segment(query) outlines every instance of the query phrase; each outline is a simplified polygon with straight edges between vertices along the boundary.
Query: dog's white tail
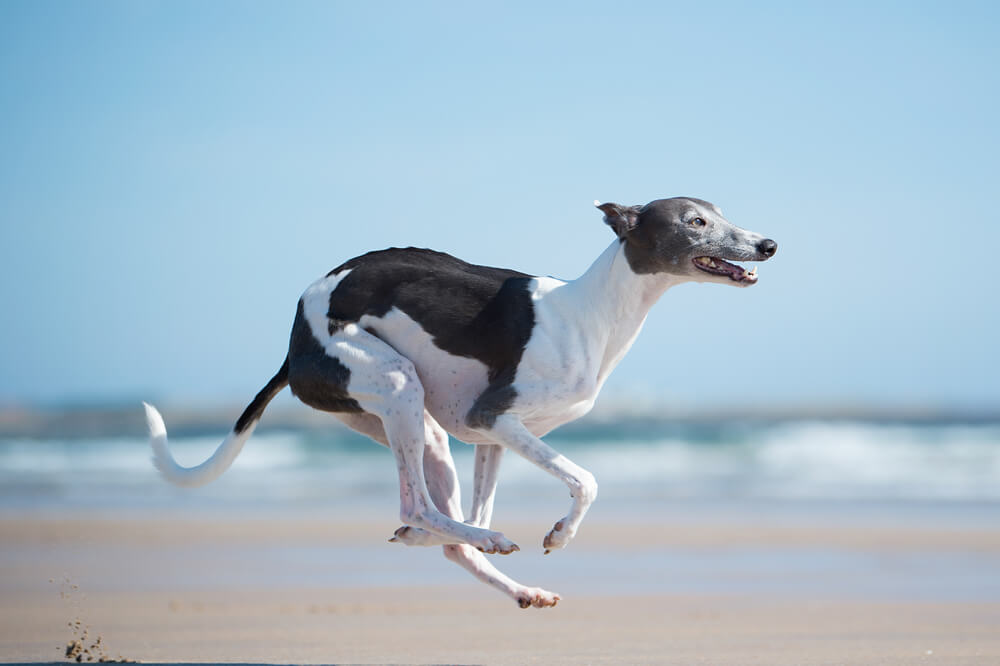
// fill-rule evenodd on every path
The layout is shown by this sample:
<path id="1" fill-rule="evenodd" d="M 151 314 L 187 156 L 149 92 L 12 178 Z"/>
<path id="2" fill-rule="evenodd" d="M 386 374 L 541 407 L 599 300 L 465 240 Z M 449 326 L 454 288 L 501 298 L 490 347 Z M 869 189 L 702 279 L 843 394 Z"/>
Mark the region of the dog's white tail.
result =
<path id="1" fill-rule="evenodd" d="M 217 478 L 230 467 L 253 432 L 265 408 L 275 395 L 288 384 L 288 360 L 286 359 L 281 369 L 257 395 L 238 420 L 233 430 L 206 461 L 196 466 L 188 468 L 178 464 L 169 450 L 166 428 L 162 417 L 156 408 L 144 402 L 147 420 L 150 432 L 150 442 L 153 453 L 153 464 L 169 482 L 179 486 L 192 487 L 206 484 Z"/>

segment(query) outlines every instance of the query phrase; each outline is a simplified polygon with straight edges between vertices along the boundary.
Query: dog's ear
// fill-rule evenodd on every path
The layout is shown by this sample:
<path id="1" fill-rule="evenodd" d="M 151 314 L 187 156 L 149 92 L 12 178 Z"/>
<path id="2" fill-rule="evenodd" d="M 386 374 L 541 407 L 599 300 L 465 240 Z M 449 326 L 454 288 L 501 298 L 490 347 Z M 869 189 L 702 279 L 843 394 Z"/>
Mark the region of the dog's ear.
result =
<path id="1" fill-rule="evenodd" d="M 614 231 L 619 238 L 623 239 L 636 227 L 640 211 L 640 208 L 636 206 L 624 206 L 613 203 L 600 203 L 595 201 L 595 206 L 601 210 L 605 215 L 604 220 Z"/>

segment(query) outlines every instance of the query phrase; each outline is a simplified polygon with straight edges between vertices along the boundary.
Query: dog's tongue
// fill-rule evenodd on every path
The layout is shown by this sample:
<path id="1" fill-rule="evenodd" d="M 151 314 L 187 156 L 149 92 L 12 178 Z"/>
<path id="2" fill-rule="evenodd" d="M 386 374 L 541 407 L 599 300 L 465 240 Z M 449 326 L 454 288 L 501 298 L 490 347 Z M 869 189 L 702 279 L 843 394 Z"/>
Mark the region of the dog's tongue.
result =
<path id="1" fill-rule="evenodd" d="M 715 260 L 733 279 L 742 279 L 744 271 L 741 267 L 723 260 Z"/>
<path id="2" fill-rule="evenodd" d="M 737 281 L 742 281 L 745 277 L 745 270 L 739 266 L 717 258 L 712 260 L 715 262 L 717 267 L 729 275 L 733 279 Z"/>

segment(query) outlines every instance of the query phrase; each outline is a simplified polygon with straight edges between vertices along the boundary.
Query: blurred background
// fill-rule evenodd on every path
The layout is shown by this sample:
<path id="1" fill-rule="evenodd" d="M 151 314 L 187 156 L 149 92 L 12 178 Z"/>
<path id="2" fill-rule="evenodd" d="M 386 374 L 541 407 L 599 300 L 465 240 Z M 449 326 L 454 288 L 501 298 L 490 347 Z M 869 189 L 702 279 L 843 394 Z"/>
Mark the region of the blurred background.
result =
<path id="1" fill-rule="evenodd" d="M 581 274 L 613 239 L 592 200 L 634 204 L 684 194 L 717 203 L 733 223 L 776 239 L 780 249 L 752 290 L 685 284 L 666 293 L 589 417 L 550 435 L 550 443 L 595 472 L 602 486 L 596 519 L 650 514 L 681 519 L 710 515 L 994 524 L 1000 510 L 1000 404 L 994 252 L 1000 239 L 994 196 L 1000 147 L 998 5 L 987 2 L 698 3 L 90 2 L 0 3 L 0 427 L 0 512 L 92 511 L 372 514 L 395 520 L 396 479 L 388 453 L 282 394 L 230 473 L 208 488 L 181 492 L 158 480 L 149 462 L 141 399 L 162 408 L 179 460 L 190 465 L 206 457 L 283 359 L 297 297 L 311 281 L 356 254 L 389 246 L 433 247 L 470 261 L 569 279 Z M 497 516 L 561 510 L 566 491 L 543 473 L 508 455 L 502 474 Z M 467 446 L 453 444 L 464 480 L 472 473 Z"/>

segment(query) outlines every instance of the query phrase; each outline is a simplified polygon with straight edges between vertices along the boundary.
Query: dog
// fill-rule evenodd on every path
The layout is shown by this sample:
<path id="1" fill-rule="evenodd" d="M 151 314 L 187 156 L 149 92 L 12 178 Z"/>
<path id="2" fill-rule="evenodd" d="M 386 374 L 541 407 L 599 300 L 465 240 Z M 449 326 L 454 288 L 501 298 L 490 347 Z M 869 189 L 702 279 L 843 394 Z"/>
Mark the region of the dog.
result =
<path id="1" fill-rule="evenodd" d="M 757 274 L 730 262 L 767 260 L 778 250 L 775 241 L 731 225 L 717 206 L 700 199 L 682 197 L 656 200 L 640 207 L 594 202 L 617 237 L 581 277 L 571 281 L 470 264 L 444 253 L 410 247 L 376 251 L 351 259 L 309 286 L 298 301 L 286 359 L 277 373 L 254 398 L 220 446 L 204 463 L 188 469 L 178 465 L 169 451 L 164 423 L 156 409 L 145 403 L 155 466 L 170 483 L 192 487 L 214 480 L 229 467 L 251 435 L 266 406 L 286 385 L 304 404 L 331 413 L 349 427 L 392 449 L 399 472 L 401 522 L 390 541 L 415 546 L 442 545 L 446 557 L 515 600 L 522 608 L 555 606 L 561 596 L 541 588 L 525 586 L 500 573 L 484 555 L 517 552 L 520 547 L 490 527 L 499 464 L 505 450 L 512 450 L 567 484 L 573 499 L 568 514 L 557 521 L 542 541 L 546 554 L 571 542 L 598 491 L 594 476 L 545 444 L 540 437 L 589 411 L 608 376 L 632 345 L 651 307 L 669 287 L 685 282 L 710 282 L 746 287 L 757 284 Z M 457 475 L 449 448 L 449 435 L 476 446 L 471 514 L 463 520 Z"/>

